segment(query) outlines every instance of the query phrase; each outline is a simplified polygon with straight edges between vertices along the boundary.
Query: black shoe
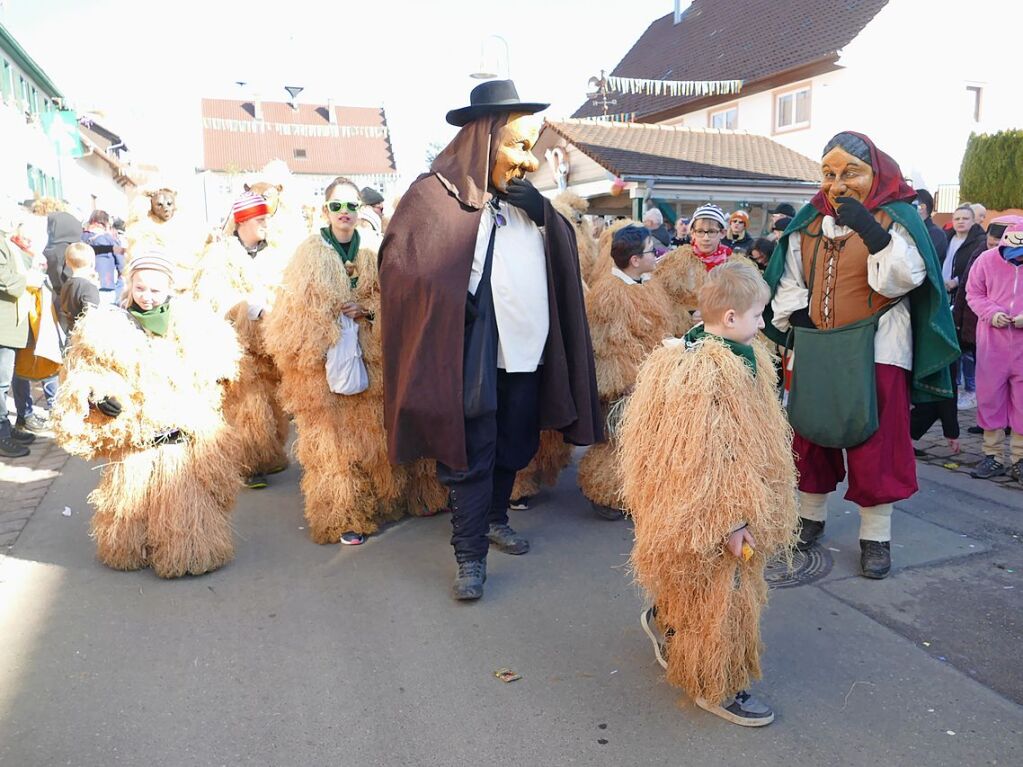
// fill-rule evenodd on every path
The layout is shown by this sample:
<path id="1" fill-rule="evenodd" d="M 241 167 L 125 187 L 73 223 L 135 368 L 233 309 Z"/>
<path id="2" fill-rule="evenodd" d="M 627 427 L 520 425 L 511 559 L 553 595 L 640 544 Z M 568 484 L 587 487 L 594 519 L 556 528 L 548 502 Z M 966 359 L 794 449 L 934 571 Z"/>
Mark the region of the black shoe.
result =
<path id="1" fill-rule="evenodd" d="M 23 444 L 9 437 L 4 438 L 0 438 L 0 456 L 11 458 L 18 458 L 26 456 L 30 454 L 30 449 Z"/>
<path id="2" fill-rule="evenodd" d="M 891 569 L 890 542 L 882 542 L 866 540 L 860 540 L 861 554 L 861 570 L 864 577 L 872 579 L 883 579 L 887 577 Z"/>
<path id="3" fill-rule="evenodd" d="M 760 701 L 754 698 L 747 691 L 739 691 L 732 700 L 723 705 L 709 702 L 703 699 L 695 699 L 695 703 L 701 708 L 728 721 L 742 726 L 751 727 L 765 726 L 774 721 L 774 715 L 771 709 Z"/>
<path id="4" fill-rule="evenodd" d="M 604 519 L 614 521 L 623 519 L 625 515 L 623 510 L 618 509 L 591 502 L 591 505 L 596 514 Z"/>
<path id="5" fill-rule="evenodd" d="M 244 486 L 250 489 L 262 489 L 268 487 L 268 481 L 265 475 L 257 473 L 245 479 Z"/>
<path id="6" fill-rule="evenodd" d="M 826 522 L 807 519 L 799 516 L 798 541 L 796 545 L 797 550 L 802 551 L 806 551 L 810 549 L 822 535 Z"/>
<path id="7" fill-rule="evenodd" d="M 525 496 L 517 499 L 510 500 L 509 505 L 509 510 L 528 510 L 529 508 L 530 497 Z"/>
<path id="8" fill-rule="evenodd" d="M 12 431 L 10 438 L 16 442 L 26 445 L 33 443 L 36 439 L 36 435 L 30 432 L 15 427 Z"/>
<path id="9" fill-rule="evenodd" d="M 928 454 L 925 451 L 918 448 L 914 448 L 914 453 L 915 457 L 924 457 Z"/>
<path id="10" fill-rule="evenodd" d="M 23 418 L 16 419 L 15 429 L 18 429 L 33 432 L 42 432 L 47 431 L 51 428 L 48 419 L 42 418 L 34 413 L 31 413 Z"/>
<path id="11" fill-rule="evenodd" d="M 458 563 L 456 577 L 453 587 L 453 595 L 456 600 L 475 600 L 481 598 L 483 594 L 483 585 L 486 580 L 486 559 Z"/>
<path id="12" fill-rule="evenodd" d="M 529 551 L 530 545 L 528 540 L 516 532 L 507 524 L 496 525 L 492 524 L 489 526 L 487 536 L 491 543 L 504 553 L 515 555 L 520 555 Z"/>
<path id="13" fill-rule="evenodd" d="M 967 429 L 967 433 L 978 435 L 982 435 L 984 430 L 979 426 L 972 426 Z"/>
<path id="14" fill-rule="evenodd" d="M 1009 476 L 1018 483 L 1023 484 L 1023 459 L 1021 459 L 1012 464 L 1008 471 Z"/>
<path id="15" fill-rule="evenodd" d="M 971 477 L 983 479 L 988 479 L 1003 474 L 1005 470 L 1005 465 L 999 461 L 996 457 L 988 455 L 970 472 Z"/>

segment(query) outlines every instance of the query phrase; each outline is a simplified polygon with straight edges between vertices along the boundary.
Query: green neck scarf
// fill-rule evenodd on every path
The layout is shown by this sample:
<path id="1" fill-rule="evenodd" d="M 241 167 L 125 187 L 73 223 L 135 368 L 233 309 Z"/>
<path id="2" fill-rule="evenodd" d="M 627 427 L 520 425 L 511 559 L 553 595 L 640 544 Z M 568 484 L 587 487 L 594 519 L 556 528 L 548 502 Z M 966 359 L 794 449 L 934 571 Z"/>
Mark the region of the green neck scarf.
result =
<path id="1" fill-rule="evenodd" d="M 686 347 L 691 346 L 705 338 L 712 338 L 724 344 L 736 355 L 742 358 L 749 367 L 754 377 L 756 377 L 757 367 L 754 348 L 750 345 L 743 344 L 705 331 L 705 325 L 701 323 L 693 327 L 685 336 Z"/>
<path id="2" fill-rule="evenodd" d="M 341 258 L 344 264 L 350 263 L 354 261 L 359 249 L 360 243 L 360 236 L 358 230 L 353 231 L 352 238 L 349 243 L 345 244 L 339 242 L 334 235 L 329 225 L 320 229 L 322 236 L 333 248 Z M 354 290 L 357 284 L 357 277 L 351 277 L 351 286 Z"/>
<path id="3" fill-rule="evenodd" d="M 147 311 L 141 309 L 133 302 L 128 311 L 144 329 L 149 334 L 160 336 L 165 336 L 168 329 L 170 317 L 170 299 L 164 303 Z"/>

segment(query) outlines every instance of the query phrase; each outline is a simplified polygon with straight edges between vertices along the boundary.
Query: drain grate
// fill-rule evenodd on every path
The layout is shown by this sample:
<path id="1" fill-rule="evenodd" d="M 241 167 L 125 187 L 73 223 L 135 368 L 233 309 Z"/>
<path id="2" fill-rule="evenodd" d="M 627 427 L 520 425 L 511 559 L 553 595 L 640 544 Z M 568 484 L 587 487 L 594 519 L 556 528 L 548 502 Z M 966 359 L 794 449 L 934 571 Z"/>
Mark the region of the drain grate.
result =
<path id="1" fill-rule="evenodd" d="M 770 588 L 774 589 L 789 588 L 810 584 L 823 578 L 829 574 L 833 565 L 833 560 L 829 552 L 819 546 L 814 546 L 808 551 L 794 551 L 791 571 L 787 568 L 784 560 L 777 560 L 768 564 L 764 574 Z"/>

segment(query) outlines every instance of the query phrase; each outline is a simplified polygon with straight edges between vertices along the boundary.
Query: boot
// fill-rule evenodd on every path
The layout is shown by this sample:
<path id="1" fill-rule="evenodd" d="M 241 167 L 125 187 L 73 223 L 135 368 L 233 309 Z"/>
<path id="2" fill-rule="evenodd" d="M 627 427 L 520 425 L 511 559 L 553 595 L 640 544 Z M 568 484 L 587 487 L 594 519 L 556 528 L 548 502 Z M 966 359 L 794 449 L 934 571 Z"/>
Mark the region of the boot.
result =
<path id="1" fill-rule="evenodd" d="M 11 458 L 17 458 L 26 456 L 30 454 L 29 448 L 23 443 L 14 439 L 10 436 L 0 438 L 0 456 Z"/>
<path id="2" fill-rule="evenodd" d="M 529 541 L 517 532 L 507 524 L 490 524 L 488 530 L 487 536 L 491 543 L 504 553 L 518 555 L 528 552 L 530 547 Z"/>
<path id="3" fill-rule="evenodd" d="M 483 585 L 486 579 L 486 559 L 461 562 L 457 563 L 457 573 L 453 588 L 453 595 L 456 600 L 475 600 L 481 598 L 483 594 Z"/>
<path id="4" fill-rule="evenodd" d="M 890 542 L 886 541 L 882 542 L 866 540 L 860 540 L 861 554 L 861 570 L 864 577 L 872 579 L 883 579 L 888 576 L 891 569 Z"/>
<path id="5" fill-rule="evenodd" d="M 799 517 L 798 541 L 796 545 L 797 550 L 802 551 L 806 551 L 810 549 L 822 535 L 825 526 L 825 522 Z"/>

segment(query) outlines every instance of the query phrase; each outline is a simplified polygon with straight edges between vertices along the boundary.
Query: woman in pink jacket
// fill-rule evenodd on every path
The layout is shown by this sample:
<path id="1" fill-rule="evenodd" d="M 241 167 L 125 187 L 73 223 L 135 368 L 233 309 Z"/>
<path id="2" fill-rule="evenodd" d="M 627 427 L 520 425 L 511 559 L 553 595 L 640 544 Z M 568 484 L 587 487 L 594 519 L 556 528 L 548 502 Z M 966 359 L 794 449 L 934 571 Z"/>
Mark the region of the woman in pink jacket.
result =
<path id="1" fill-rule="evenodd" d="M 1014 223 L 1005 230 L 998 246 L 982 253 L 972 266 L 967 285 L 967 302 L 978 318 L 976 335 L 978 367 L 982 372 L 977 381 L 978 409 L 978 424 L 984 429 L 983 444 L 984 458 L 971 473 L 973 477 L 988 478 L 1003 473 L 1003 429 L 1011 426 L 1009 475 L 1023 485 L 1023 223 Z"/>

